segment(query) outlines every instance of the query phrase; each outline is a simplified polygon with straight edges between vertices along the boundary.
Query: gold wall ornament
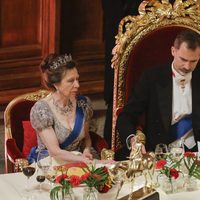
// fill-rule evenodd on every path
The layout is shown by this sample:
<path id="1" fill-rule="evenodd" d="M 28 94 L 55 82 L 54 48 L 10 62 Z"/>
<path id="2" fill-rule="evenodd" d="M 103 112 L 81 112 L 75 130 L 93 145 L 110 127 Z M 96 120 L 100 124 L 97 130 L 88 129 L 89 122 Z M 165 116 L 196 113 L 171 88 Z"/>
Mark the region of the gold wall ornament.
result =
<path id="1" fill-rule="evenodd" d="M 116 36 L 115 46 L 113 50 L 112 66 L 114 69 L 114 77 L 113 110 L 112 133 L 112 150 L 116 150 L 117 143 L 116 139 L 117 131 L 116 133 L 117 110 L 122 109 L 124 105 L 127 98 L 126 95 L 126 79 L 128 68 L 128 61 L 131 53 L 134 53 L 134 49 L 138 43 L 140 43 L 147 35 L 160 29 L 171 27 L 175 27 L 188 28 L 200 33 L 200 5 L 197 0 L 177 0 L 173 3 L 170 3 L 169 0 L 144 0 L 140 5 L 138 9 L 140 15 L 134 16 L 128 16 L 122 19 L 119 24 L 118 33 Z"/>

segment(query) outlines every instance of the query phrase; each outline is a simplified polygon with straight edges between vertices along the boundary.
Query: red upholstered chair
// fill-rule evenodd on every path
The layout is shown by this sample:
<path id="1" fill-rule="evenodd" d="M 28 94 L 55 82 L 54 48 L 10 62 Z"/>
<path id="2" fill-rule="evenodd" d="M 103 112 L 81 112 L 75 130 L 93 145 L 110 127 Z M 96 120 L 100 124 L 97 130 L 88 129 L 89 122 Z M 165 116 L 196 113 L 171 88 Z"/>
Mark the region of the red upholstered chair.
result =
<path id="1" fill-rule="evenodd" d="M 118 115 L 127 101 L 133 87 L 140 77 L 141 73 L 146 69 L 164 63 L 172 61 L 171 48 L 174 39 L 178 32 L 185 29 L 191 29 L 199 33 L 200 33 L 200 9 L 199 4 L 194 1 L 187 1 L 176 0 L 174 4 L 170 4 L 167 0 L 163 1 L 155 0 L 145 0 L 140 4 L 139 9 L 140 16 L 127 16 L 120 22 L 118 34 L 116 38 L 116 45 L 113 51 L 113 58 L 112 62 L 114 69 L 114 86 L 113 109 L 112 139 L 112 150 L 115 151 L 122 145 L 116 130 L 116 121 Z M 138 125 L 140 128 L 145 123 L 143 117 Z"/>
<path id="2" fill-rule="evenodd" d="M 29 152 L 32 147 L 37 145 L 37 143 L 35 131 L 32 127 L 30 123 L 30 111 L 35 102 L 40 99 L 50 94 L 50 92 L 46 90 L 40 90 L 35 92 L 29 93 L 19 96 L 15 98 L 10 102 L 6 108 L 4 115 L 5 135 L 5 167 L 6 173 L 14 171 L 14 163 L 16 159 L 21 158 L 26 158 Z M 99 154 L 103 148 L 108 148 L 108 146 L 104 139 L 95 133 L 91 133 L 92 144 Z"/>

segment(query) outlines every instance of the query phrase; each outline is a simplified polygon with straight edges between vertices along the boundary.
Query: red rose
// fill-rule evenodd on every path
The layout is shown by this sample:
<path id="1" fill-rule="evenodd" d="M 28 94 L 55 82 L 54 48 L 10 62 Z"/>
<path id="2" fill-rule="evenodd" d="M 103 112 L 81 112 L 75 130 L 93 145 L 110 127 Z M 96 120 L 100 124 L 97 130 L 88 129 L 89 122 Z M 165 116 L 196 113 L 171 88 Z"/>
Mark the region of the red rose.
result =
<path id="1" fill-rule="evenodd" d="M 175 168 L 171 168 L 173 169 L 170 169 L 170 176 L 173 177 L 175 178 L 173 179 L 177 179 L 179 177 L 179 173 Z"/>
<path id="2" fill-rule="evenodd" d="M 156 164 L 155 168 L 158 169 L 162 169 L 165 164 L 166 166 L 167 161 L 165 160 L 160 160 L 156 162 Z"/>
<path id="3" fill-rule="evenodd" d="M 185 152 L 184 155 L 186 157 L 195 157 L 195 153 L 193 152 Z"/>

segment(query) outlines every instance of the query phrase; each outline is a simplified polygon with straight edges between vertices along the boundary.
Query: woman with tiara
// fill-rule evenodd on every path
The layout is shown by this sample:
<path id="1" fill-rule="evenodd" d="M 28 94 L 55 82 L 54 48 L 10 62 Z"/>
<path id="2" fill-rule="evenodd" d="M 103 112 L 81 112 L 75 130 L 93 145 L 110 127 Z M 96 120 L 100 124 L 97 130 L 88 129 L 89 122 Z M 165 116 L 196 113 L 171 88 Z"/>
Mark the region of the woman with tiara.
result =
<path id="1" fill-rule="evenodd" d="M 38 144 L 37 148 L 31 150 L 31 154 L 30 155 L 42 149 L 48 149 L 50 155 L 55 158 L 60 160 L 72 162 L 80 162 L 91 163 L 94 157 L 94 150 L 91 146 L 91 141 L 89 133 L 89 123 L 92 116 L 93 112 L 89 98 L 84 96 L 78 96 L 79 85 L 79 74 L 77 70 L 77 65 L 70 55 L 66 54 L 62 55 L 51 54 L 41 63 L 40 67 L 42 74 L 42 78 L 43 82 L 47 88 L 52 90 L 52 93 L 46 97 L 36 102 L 31 111 L 30 116 L 32 127 L 36 130 L 38 139 Z M 76 154 L 72 153 L 72 151 L 78 151 L 83 153 Z"/>

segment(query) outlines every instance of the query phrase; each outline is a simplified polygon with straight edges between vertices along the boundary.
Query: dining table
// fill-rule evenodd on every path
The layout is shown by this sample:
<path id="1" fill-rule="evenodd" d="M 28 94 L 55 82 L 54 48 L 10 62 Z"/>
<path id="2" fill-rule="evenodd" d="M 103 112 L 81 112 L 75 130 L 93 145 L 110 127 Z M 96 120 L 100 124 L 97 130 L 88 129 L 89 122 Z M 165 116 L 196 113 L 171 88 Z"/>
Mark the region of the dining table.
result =
<path id="1" fill-rule="evenodd" d="M 19 173 L 0 174 L 0 199 L 3 200 L 23 200 L 27 199 L 29 198 L 25 198 L 28 194 L 30 200 L 50 200 L 50 184 L 48 180 L 46 180 L 42 184 L 42 189 L 43 190 L 39 191 L 39 184 L 36 180 L 36 172 L 29 180 L 29 189 L 28 193 L 26 190 L 27 178 L 22 172 L 17 172 Z M 200 188 L 194 191 L 186 192 L 182 192 L 170 194 L 167 194 L 159 188 L 156 189 L 159 194 L 160 200 L 187 200 L 192 198 L 192 200 L 199 200 L 200 198 Z M 117 190 L 118 185 L 114 185 L 107 193 L 99 193 L 99 200 L 114 200 L 116 196 Z M 74 187 L 73 189 L 75 196 L 75 200 L 83 200 L 83 190 L 84 186 Z M 125 196 L 130 193 L 130 183 L 125 183 L 122 187 L 122 188 L 119 194 L 118 199 L 123 198 L 121 197 Z M 134 186 L 134 190 L 136 190 L 144 186 L 144 179 L 141 175 L 141 177 L 137 177 L 137 179 L 135 182 Z"/>

